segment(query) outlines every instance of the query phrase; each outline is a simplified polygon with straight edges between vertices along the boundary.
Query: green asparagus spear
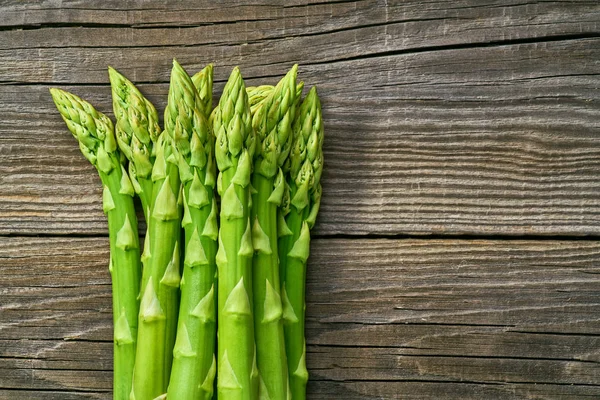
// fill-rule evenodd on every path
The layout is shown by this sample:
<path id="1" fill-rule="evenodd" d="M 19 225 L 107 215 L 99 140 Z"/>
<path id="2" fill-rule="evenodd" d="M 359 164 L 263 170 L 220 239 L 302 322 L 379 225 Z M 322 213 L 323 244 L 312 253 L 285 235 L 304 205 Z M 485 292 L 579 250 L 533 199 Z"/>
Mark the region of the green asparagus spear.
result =
<path id="1" fill-rule="evenodd" d="M 192 129 L 193 111 L 196 103 L 195 89 L 188 75 L 175 60 L 172 71 L 167 105 L 164 118 L 165 130 L 159 137 L 156 148 L 156 158 L 152 172 L 153 188 L 153 205 L 149 228 L 149 260 L 142 277 L 142 300 L 140 306 L 139 331 L 132 399 L 139 400 L 151 400 L 166 392 L 171 369 L 178 317 L 180 273 L 180 238 L 182 202 L 177 154 L 174 143 Z"/>
<path id="2" fill-rule="evenodd" d="M 250 217 L 250 177 L 255 144 L 255 138 L 251 123 L 251 117 L 245 85 L 237 66 L 232 72 L 225 87 L 218 106 L 211 117 L 216 138 L 215 153 L 219 173 L 217 188 L 221 198 L 219 244 L 216 259 L 218 271 L 218 378 L 217 385 L 218 397 L 222 399 L 256 399 L 258 388 L 258 376 L 254 336 L 252 298 L 252 257 L 253 253 Z"/>
<path id="3" fill-rule="evenodd" d="M 253 117 L 253 125 L 257 138 L 257 148 L 254 159 L 254 171 L 252 177 L 252 185 L 255 191 L 252 197 L 252 212 L 251 216 L 253 240 L 255 252 L 253 259 L 254 321 L 257 350 L 257 362 L 259 373 L 259 397 L 269 399 L 286 399 L 288 394 L 288 375 L 283 330 L 278 253 L 277 210 L 281 204 L 285 183 L 284 176 L 280 168 L 288 154 L 281 154 L 291 141 L 291 124 L 294 116 L 293 109 L 296 93 L 297 64 L 295 65 L 268 95 L 262 100 Z"/>
<path id="4" fill-rule="evenodd" d="M 155 108 L 128 79 L 114 69 L 109 67 L 109 76 L 111 84 L 113 103 L 113 108 L 116 119 L 115 131 L 117 142 L 121 151 L 129 161 L 129 174 L 134 188 L 141 201 L 145 218 L 149 221 L 151 206 L 153 185 L 151 177 L 154 158 L 153 147 L 160 133 L 160 128 L 158 124 L 158 115 Z"/>
<path id="5" fill-rule="evenodd" d="M 306 399 L 306 385 L 308 378 L 305 361 L 305 350 L 304 325 L 306 262 L 309 256 L 310 238 L 310 230 L 314 224 L 320 204 L 321 193 L 320 180 L 323 163 L 322 145 L 323 141 L 323 128 L 320 101 L 316 90 L 313 86 L 298 110 L 292 127 L 293 143 L 289 159 L 289 196 L 283 204 L 290 210 L 284 222 L 280 220 L 279 235 L 279 247 L 285 343 L 290 377 L 290 387 L 293 400 Z"/>
<path id="6" fill-rule="evenodd" d="M 103 186 L 103 208 L 108 217 L 110 252 L 110 260 L 109 269 L 112 277 L 114 338 L 114 370 L 113 393 L 114 399 L 123 400 L 128 398 L 131 386 L 136 347 L 139 282 L 141 273 L 139 243 L 136 215 L 133 200 L 133 188 L 123 165 L 124 159 L 117 148 L 112 122 L 103 114 L 96 111 L 91 105 L 72 94 L 58 89 L 50 89 L 54 101 L 69 129 L 78 141 L 83 154 L 98 170 Z"/>
<path id="7" fill-rule="evenodd" d="M 108 68 L 111 87 L 114 113 L 117 120 L 115 131 L 117 142 L 121 151 L 129 161 L 129 174 L 133 187 L 141 202 L 146 222 L 146 238 L 149 238 L 149 223 L 151 216 L 153 194 L 153 183 L 151 176 L 155 158 L 155 151 L 154 146 L 160 134 L 160 128 L 158 122 L 158 114 L 155 108 L 141 93 L 134 84 L 113 68 Z M 143 264 L 147 265 L 150 241 L 146 240 L 144 244 L 145 249 L 142 259 Z"/>
<path id="8" fill-rule="evenodd" d="M 216 270 L 215 257 L 217 249 L 217 205 L 214 193 L 215 183 L 214 137 L 208 125 L 206 111 L 210 106 L 211 100 L 205 96 L 204 102 L 208 107 L 203 110 L 193 107 L 191 125 L 177 131 L 175 139 L 180 176 L 183 186 L 183 200 L 184 216 L 182 222 L 185 233 L 185 251 L 183 275 L 180 286 L 181 290 L 181 299 L 173 363 L 167 396 L 171 399 L 186 400 L 204 399 L 208 400 L 212 399 L 216 365 L 216 360 L 214 355 L 216 334 Z M 201 78 L 195 83 L 202 93 L 212 94 L 212 64 L 201 71 Z"/>

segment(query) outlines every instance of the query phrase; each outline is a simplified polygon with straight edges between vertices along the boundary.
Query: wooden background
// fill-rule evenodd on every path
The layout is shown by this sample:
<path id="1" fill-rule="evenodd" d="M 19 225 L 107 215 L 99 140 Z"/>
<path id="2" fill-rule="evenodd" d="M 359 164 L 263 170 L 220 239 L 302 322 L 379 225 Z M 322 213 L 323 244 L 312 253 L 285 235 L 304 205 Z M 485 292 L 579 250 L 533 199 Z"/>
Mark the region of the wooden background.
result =
<path id="1" fill-rule="evenodd" d="M 111 399 L 111 329 L 107 228 L 101 208 L 101 189 L 95 170 L 86 162 L 51 102 L 47 88 L 56 86 L 75 92 L 110 114 L 110 95 L 106 67 L 110 64 L 132 79 L 160 110 L 164 109 L 172 57 L 176 57 L 192 74 L 209 62 L 215 63 L 215 93 L 219 93 L 232 67 L 239 64 L 248 84 L 273 83 L 296 61 L 306 85 L 318 85 L 323 100 L 326 134 L 323 202 L 309 261 L 307 334 L 310 399 L 600 399 L 600 3 L 596 1 L 462 0 L 345 1 L 341 0 L 226 2 L 166 1 L 0 0 L 0 399 Z"/>

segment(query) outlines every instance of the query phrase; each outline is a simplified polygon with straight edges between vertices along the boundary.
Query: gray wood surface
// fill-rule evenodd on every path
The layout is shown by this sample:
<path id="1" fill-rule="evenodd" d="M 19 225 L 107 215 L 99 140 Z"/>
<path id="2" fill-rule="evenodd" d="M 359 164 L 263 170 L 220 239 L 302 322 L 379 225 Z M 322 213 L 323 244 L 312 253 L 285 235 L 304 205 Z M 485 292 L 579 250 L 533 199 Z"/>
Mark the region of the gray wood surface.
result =
<path id="1" fill-rule="evenodd" d="M 450 240 L 314 239 L 308 277 L 307 332 L 308 366 L 311 374 L 310 395 L 315 399 L 406 398 L 590 398 L 600 396 L 600 290 L 600 243 L 593 241 L 522 241 Z M 111 350 L 110 279 L 107 269 L 108 255 L 106 238 L 7 238 L 0 250 L 0 290 L 3 299 L 0 339 L 0 399 L 26 393 L 29 398 L 110 398 L 111 381 Z"/>
<path id="2" fill-rule="evenodd" d="M 309 85 L 317 85 L 323 101 L 326 134 L 323 206 L 314 233 L 308 280 L 307 341 L 310 399 L 600 399 L 600 3 L 596 1 L 470 0 L 448 1 L 416 0 L 314 1 L 228 0 L 223 2 L 143 0 L 0 0 L 0 399 L 70 400 L 111 398 L 112 367 L 111 316 L 107 231 L 98 177 L 81 153 L 50 100 L 49 87 L 63 87 L 91 101 L 102 111 L 112 115 L 106 66 L 111 65 L 130 77 L 163 112 L 172 58 L 177 58 L 191 74 L 209 62 L 215 63 L 215 96 L 219 94 L 232 67 L 239 64 L 248 84 L 273 83 L 294 63 L 300 63 L 300 77 Z"/>
<path id="3" fill-rule="evenodd" d="M 600 41 L 597 34 L 600 6 L 597 2 L 558 2 L 490 4 L 476 7 L 474 2 L 440 8 L 439 3 L 403 2 L 386 6 L 373 2 L 320 4 L 306 7 L 249 6 L 193 11 L 187 3 L 181 11 L 158 12 L 150 5 L 131 1 L 131 11 L 99 10 L 73 2 L 68 9 L 10 1 L 4 10 L 6 29 L 0 32 L 0 129 L 0 234 L 107 234 L 94 169 L 83 159 L 50 100 L 48 87 L 64 87 L 93 102 L 102 111 L 111 112 L 106 66 L 111 64 L 136 81 L 161 110 L 164 105 L 171 60 L 174 56 L 193 73 L 209 61 L 216 63 L 217 94 L 232 66 L 239 64 L 250 83 L 273 82 L 294 62 L 300 62 L 300 78 L 321 89 L 327 130 L 323 206 L 316 235 L 468 234 L 473 235 L 599 235 L 600 231 L 599 129 Z M 216 19 L 212 24 L 200 23 L 207 14 Z M 183 18 L 183 28 L 172 28 L 177 18 Z"/>

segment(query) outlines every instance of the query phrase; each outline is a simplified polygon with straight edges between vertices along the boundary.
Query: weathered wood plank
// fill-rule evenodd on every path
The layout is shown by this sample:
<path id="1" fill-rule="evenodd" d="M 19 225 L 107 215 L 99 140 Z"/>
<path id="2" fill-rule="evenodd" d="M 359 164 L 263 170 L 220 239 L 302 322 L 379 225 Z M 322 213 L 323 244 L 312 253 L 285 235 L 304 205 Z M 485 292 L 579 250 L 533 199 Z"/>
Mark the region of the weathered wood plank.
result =
<path id="1" fill-rule="evenodd" d="M 191 3 L 137 0 L 124 3 L 120 1 L 64 1 L 59 5 L 53 1 L 4 1 L 0 27 L 31 28 L 38 26 L 54 27 L 61 24 L 89 26 L 148 28 L 174 27 L 179 28 L 200 28 L 205 25 L 234 24 L 253 26 L 259 29 L 245 31 L 248 40 L 255 40 L 257 34 L 261 37 L 276 37 L 317 34 L 334 30 L 354 28 L 366 22 L 370 25 L 404 23 L 408 26 L 434 28 L 425 22 L 437 21 L 438 29 L 406 30 L 407 43 L 414 41 L 412 32 L 429 42 L 433 36 L 445 44 L 462 42 L 466 40 L 479 41 L 518 39 L 545 35 L 576 34 L 596 30 L 599 9 L 596 1 L 559 1 L 547 2 L 511 0 L 474 1 L 423 1 L 419 0 L 397 1 L 372 0 L 368 1 L 320 1 L 316 2 L 304 1 L 291 2 L 259 1 L 248 2 L 228 1 L 217 4 L 201 2 Z M 127 37 L 128 42 L 133 39 L 134 35 Z"/>
<path id="2" fill-rule="evenodd" d="M 559 22 L 535 22 L 539 18 L 536 7 L 507 11 L 501 7 L 490 7 L 496 17 L 482 24 L 478 11 L 468 11 L 470 16 L 454 17 L 452 12 L 448 17 L 412 18 L 380 6 L 372 9 L 383 22 L 365 24 L 356 19 L 356 11 L 349 10 L 352 23 L 340 22 L 344 27 L 305 34 L 287 33 L 288 25 L 308 30 L 305 22 L 311 16 L 301 15 L 299 22 L 288 24 L 284 18 L 261 22 L 202 26 L 188 29 L 146 29 L 140 32 L 131 28 L 48 28 L 41 30 L 0 31 L 0 56 L 3 61 L 0 65 L 0 75 L 3 83 L 106 83 L 106 65 L 110 63 L 137 81 L 152 82 L 158 81 L 167 82 L 170 70 L 170 60 L 175 57 L 193 69 L 200 69 L 206 62 L 214 62 L 223 69 L 215 71 L 221 80 L 234 65 L 243 65 L 245 73 L 254 76 L 265 76 L 265 69 L 276 66 L 280 71 L 294 62 L 305 64 L 322 64 L 341 60 L 449 46 L 500 43 L 504 41 L 538 39 L 543 41 L 563 35 L 577 37 L 598 34 L 597 22 L 600 15 L 600 5 L 584 5 L 572 14 L 569 7 L 563 4 L 561 9 L 566 15 L 556 10 L 548 12 L 556 19 L 566 21 L 566 31 L 561 30 Z M 503 24 L 512 19 L 524 37 L 506 30 Z M 538 32 L 537 26 L 554 28 L 557 32 Z M 281 28 L 273 36 L 272 24 L 283 24 Z M 335 21 L 339 18 L 328 18 Z"/>
<path id="3" fill-rule="evenodd" d="M 313 399 L 403 398 L 438 398 L 441 392 L 449 394 L 444 398 L 592 398 L 600 395 L 600 318 L 596 311 L 600 303 L 600 241 L 507 241 L 320 239 L 314 241 L 308 277 L 307 351 L 311 382 L 308 391 Z M 0 284 L 2 319 L 0 326 L 0 399 L 32 389 L 45 390 L 30 398 L 50 399 L 67 398 L 108 398 L 111 383 L 110 300 L 107 242 L 104 238 L 4 238 L 0 253 Z"/>
<path id="4" fill-rule="evenodd" d="M 444 400 L 484 399 L 505 399 L 509 400 L 536 399 L 542 398 L 547 399 L 597 399 L 597 391 L 594 387 L 563 385 L 552 385 L 540 384 L 536 385 L 504 383 L 498 384 L 463 382 L 347 382 L 342 383 L 327 381 L 310 381 L 308 387 L 308 398 L 312 400 L 355 400 L 378 399 L 439 399 L 442 394 Z M 5 400 L 22 399 L 35 400 L 68 400 L 99 399 L 108 400 L 112 399 L 112 394 L 104 392 L 41 391 L 17 390 L 6 390 L 0 389 L 0 399 Z"/>
<path id="5" fill-rule="evenodd" d="M 167 3 L 161 2 L 152 7 L 148 2 L 106 3 L 85 2 L 80 9 L 77 4 L 53 10 L 53 4 L 22 2 L 5 6 L 0 24 L 4 29 L 0 34 L 0 49 L 87 47 L 103 47 L 190 46 L 251 44 L 267 40 L 302 37 L 308 47 L 325 37 L 335 43 L 340 36 L 353 37 L 360 44 L 362 37 L 368 41 L 369 32 L 377 32 L 376 36 L 384 39 L 381 43 L 365 42 L 370 44 L 390 46 L 389 49 L 404 49 L 530 39 L 552 36 L 589 34 L 597 32 L 600 15 L 600 6 L 595 1 L 551 2 L 494 1 L 484 4 L 480 1 L 444 2 L 405 1 L 393 2 L 369 1 L 326 3 L 285 7 L 279 2 L 265 2 L 253 5 L 234 3 L 230 5 Z"/>
<path id="6" fill-rule="evenodd" d="M 316 234 L 444 234 L 573 235 L 600 234 L 600 135 L 600 121 L 598 60 L 600 56 L 600 39 L 587 39 L 426 52 L 302 66 L 302 79 L 319 86 L 325 108 L 326 134 L 325 149 L 324 198 Z M 0 233 L 5 234 L 106 234 L 106 226 L 100 203 L 100 188 L 93 168 L 84 160 L 52 104 L 45 85 L 17 86 L 0 86 Z M 110 110 L 109 90 L 106 86 L 68 87 L 106 111 Z M 167 89 L 165 84 L 146 84 L 141 87 L 162 110 Z M 130 58 L 131 68 L 146 79 L 161 79 L 160 73 L 137 58 Z M 283 74 L 284 68 L 274 65 L 261 67 L 261 76 Z M 161 66 L 169 62 L 160 49 L 147 49 Z M 74 75 L 83 76 L 87 66 L 70 64 Z M 104 70 L 106 61 L 100 57 L 93 63 Z M 254 75 L 249 73 L 249 83 L 265 82 Z M 104 49 L 125 55 L 130 49 Z M 195 60 L 190 71 L 201 67 Z M 63 51 L 81 52 L 87 49 L 67 49 Z"/>
<path id="7" fill-rule="evenodd" d="M 89 392 L 67 391 L 46 391 L 24 390 L 10 390 L 0 389 L 0 399 L 5 400 L 21 399 L 34 400 L 78 400 L 91 399 L 96 400 L 100 399 L 104 400 L 108 400 L 112 399 L 112 394 L 107 392 Z"/>
<path id="8" fill-rule="evenodd" d="M 308 387 L 308 398 L 315 399 L 363 400 L 370 399 L 442 399 L 446 400 L 487 399 L 519 400 L 526 399 L 596 399 L 599 391 L 594 387 L 562 385 L 498 383 L 465 382 L 352 382 L 310 381 Z"/>
<path id="9" fill-rule="evenodd" d="M 402 349 L 378 348 L 361 348 L 349 346 L 343 348 L 318 346 L 306 350 L 311 360 L 308 364 L 314 380 L 353 381 L 387 381 L 410 380 L 439 381 L 458 381 L 485 382 L 498 380 L 511 383 L 522 383 L 599 385 L 600 363 L 568 360 L 551 360 L 543 359 L 466 357 L 462 356 L 450 357 L 440 355 L 430 356 L 415 356 L 405 355 Z"/>

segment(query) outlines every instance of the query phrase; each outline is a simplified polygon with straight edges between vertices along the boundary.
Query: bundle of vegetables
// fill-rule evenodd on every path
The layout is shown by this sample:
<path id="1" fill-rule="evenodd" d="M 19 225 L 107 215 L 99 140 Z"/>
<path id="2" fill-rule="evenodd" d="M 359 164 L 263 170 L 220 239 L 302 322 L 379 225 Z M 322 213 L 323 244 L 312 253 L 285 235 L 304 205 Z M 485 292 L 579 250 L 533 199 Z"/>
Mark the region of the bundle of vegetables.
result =
<path id="1" fill-rule="evenodd" d="M 103 187 L 103 208 L 108 217 L 110 252 L 109 270 L 112 278 L 114 338 L 114 398 L 135 400 L 172 399 L 305 399 L 307 379 L 304 330 L 306 262 L 309 254 L 310 234 L 320 206 L 321 188 L 323 129 L 320 102 L 314 86 L 302 100 L 303 82 L 298 83 L 296 65 L 274 86 L 246 87 L 238 67 L 233 70 L 216 107 L 212 108 L 213 65 L 209 65 L 192 77 L 174 60 L 162 131 L 156 109 L 134 84 L 116 70 L 109 68 L 116 124 L 81 98 L 60 89 L 50 89 L 54 102 L 85 157 L 97 168 Z M 138 195 L 147 228 L 141 253 L 134 196 Z"/>

